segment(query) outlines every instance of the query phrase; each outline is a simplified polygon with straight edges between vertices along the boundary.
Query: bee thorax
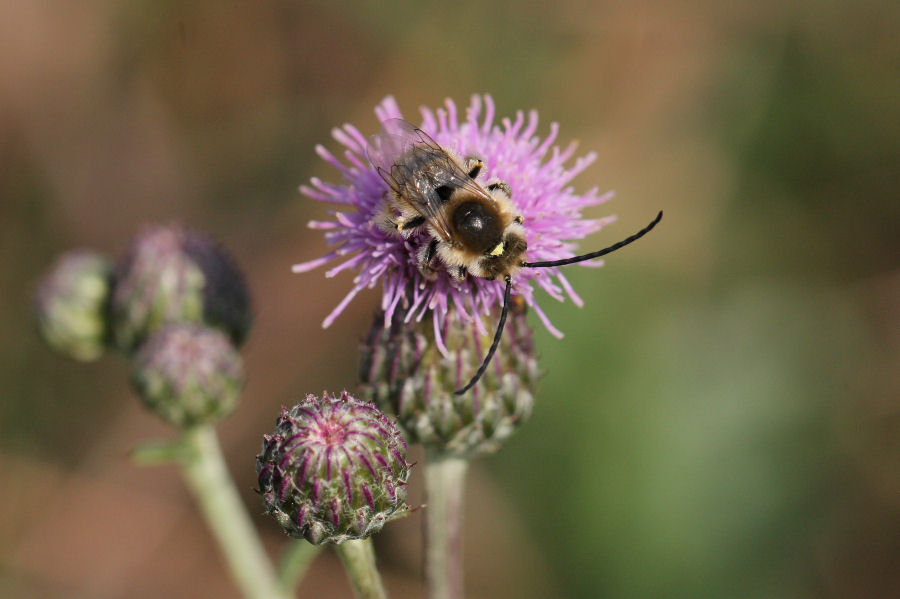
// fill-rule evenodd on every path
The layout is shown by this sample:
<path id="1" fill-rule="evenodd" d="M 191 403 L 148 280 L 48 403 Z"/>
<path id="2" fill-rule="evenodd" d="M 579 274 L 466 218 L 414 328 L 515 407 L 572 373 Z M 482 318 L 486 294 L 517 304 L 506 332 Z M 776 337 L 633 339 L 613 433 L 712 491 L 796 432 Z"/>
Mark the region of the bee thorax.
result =
<path id="1" fill-rule="evenodd" d="M 497 247 L 498 243 L 502 243 L 502 230 L 499 216 L 495 210 L 490 206 L 480 202 L 466 202 L 456 208 L 453 214 L 453 224 L 455 231 L 461 242 L 471 250 L 481 253 L 489 253 Z"/>

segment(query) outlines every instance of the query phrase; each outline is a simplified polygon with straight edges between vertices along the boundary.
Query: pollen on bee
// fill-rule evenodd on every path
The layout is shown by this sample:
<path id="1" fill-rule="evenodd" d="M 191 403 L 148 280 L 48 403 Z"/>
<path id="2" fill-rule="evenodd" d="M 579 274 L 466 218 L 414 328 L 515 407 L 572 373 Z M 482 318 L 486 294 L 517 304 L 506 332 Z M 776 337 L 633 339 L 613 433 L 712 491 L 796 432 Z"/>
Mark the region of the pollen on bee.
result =
<path id="1" fill-rule="evenodd" d="M 503 241 L 499 243 L 491 250 L 490 255 L 493 256 L 498 256 L 502 255 L 505 248 L 505 245 Z"/>

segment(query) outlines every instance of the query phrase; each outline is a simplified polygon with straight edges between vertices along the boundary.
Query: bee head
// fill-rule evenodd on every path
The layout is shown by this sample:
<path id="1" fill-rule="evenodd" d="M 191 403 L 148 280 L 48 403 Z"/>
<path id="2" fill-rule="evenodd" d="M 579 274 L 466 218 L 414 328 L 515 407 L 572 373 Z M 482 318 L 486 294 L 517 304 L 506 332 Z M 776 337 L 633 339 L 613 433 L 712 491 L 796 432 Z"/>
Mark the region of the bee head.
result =
<path id="1" fill-rule="evenodd" d="M 484 256 L 480 262 L 484 277 L 493 279 L 506 277 L 515 273 L 524 261 L 524 256 L 527 249 L 524 233 L 519 225 L 513 224 L 508 226 L 501 240 Z"/>

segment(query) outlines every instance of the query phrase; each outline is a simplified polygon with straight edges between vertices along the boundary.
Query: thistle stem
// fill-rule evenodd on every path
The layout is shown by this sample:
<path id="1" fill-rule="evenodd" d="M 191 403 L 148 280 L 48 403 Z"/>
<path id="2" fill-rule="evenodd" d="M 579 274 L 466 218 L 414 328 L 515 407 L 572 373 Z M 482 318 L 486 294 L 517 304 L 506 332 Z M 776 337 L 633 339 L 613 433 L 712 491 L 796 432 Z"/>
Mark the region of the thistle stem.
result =
<path id="1" fill-rule="evenodd" d="M 462 529 L 464 489 L 468 464 L 467 460 L 428 450 L 426 454 L 425 473 L 426 506 L 425 511 L 425 561 L 426 581 L 429 599 L 459 599 L 463 598 Z"/>
<path id="2" fill-rule="evenodd" d="M 355 596 L 360 599 L 387 599 L 387 595 L 375 565 L 375 557 L 371 539 L 366 537 L 365 539 L 347 541 L 335 546 L 355 591 Z"/>
<path id="3" fill-rule="evenodd" d="M 255 530 L 227 469 L 214 428 L 204 425 L 182 431 L 182 438 L 186 452 L 180 463 L 185 480 L 222 551 L 232 576 L 247 599 L 287 599 L 290 595 L 281 589 L 273 567 Z"/>
<path id="4" fill-rule="evenodd" d="M 282 556 L 278 571 L 280 585 L 284 593 L 293 596 L 295 589 L 312 562 L 318 554 L 322 547 L 310 543 L 304 540 L 297 540 L 289 543 Z"/>

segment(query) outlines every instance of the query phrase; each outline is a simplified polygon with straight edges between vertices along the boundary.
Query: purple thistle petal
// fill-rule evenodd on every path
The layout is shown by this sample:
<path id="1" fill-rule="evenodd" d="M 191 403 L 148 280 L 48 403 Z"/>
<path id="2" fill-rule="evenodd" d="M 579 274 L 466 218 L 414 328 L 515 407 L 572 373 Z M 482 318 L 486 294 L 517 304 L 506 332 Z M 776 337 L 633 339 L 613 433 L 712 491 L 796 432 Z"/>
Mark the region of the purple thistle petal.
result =
<path id="1" fill-rule="evenodd" d="M 388 96 L 382 100 L 381 104 L 375 108 L 375 112 L 380 121 L 387 120 L 393 118 L 400 118 L 402 114 L 395 100 L 392 96 Z"/>
<path id="2" fill-rule="evenodd" d="M 328 328 L 350 302 L 364 287 L 357 285 L 351 289 L 351 290 L 332 312 L 326 317 L 322 324 L 322 328 Z"/>
<path id="3" fill-rule="evenodd" d="M 365 148 L 367 144 L 367 138 L 356 127 L 351 124 L 346 124 L 344 127 L 345 130 L 357 144 L 358 150 L 355 152 L 360 156 L 365 157 Z M 369 168 L 367 164 L 365 168 Z"/>
<path id="4" fill-rule="evenodd" d="M 307 223 L 307 228 L 317 230 L 330 230 L 338 228 L 339 224 L 334 222 L 328 221 L 314 221 L 312 220 Z"/>
<path id="5" fill-rule="evenodd" d="M 535 312 L 545 327 L 550 333 L 550 334 L 559 339 L 563 338 L 565 335 L 554 326 L 546 315 L 536 303 L 533 303 L 529 305 Z"/>
<path id="6" fill-rule="evenodd" d="M 327 149 L 322 144 L 317 144 L 315 147 L 315 152 L 321 158 L 345 174 L 350 174 L 351 171 Z"/>
<path id="7" fill-rule="evenodd" d="M 292 272 L 297 273 L 302 273 L 316 268 L 332 260 L 340 255 L 337 251 L 333 251 L 321 257 L 304 263 L 296 264 L 292 266 Z M 310 228 L 325 228 L 316 226 Z"/>
<path id="8" fill-rule="evenodd" d="M 424 107 L 420 107 L 420 113 L 422 117 L 422 124 L 421 128 L 426 131 L 437 131 L 438 127 L 438 123 L 433 112 L 431 110 Z"/>
<path id="9" fill-rule="evenodd" d="M 329 270 L 325 273 L 326 278 L 331 278 L 340 272 L 355 265 L 359 262 L 365 258 L 362 254 L 358 254 L 339 265 Z"/>
<path id="10" fill-rule="evenodd" d="M 579 307 L 583 307 L 584 303 L 580 296 L 576 293 L 569 282 L 563 274 L 558 274 L 557 277 L 561 285 L 574 304 Z"/>
<path id="11" fill-rule="evenodd" d="M 485 114 L 481 133 L 484 137 L 488 135 L 493 124 L 495 113 L 495 105 L 491 95 L 485 95 Z"/>
<path id="12" fill-rule="evenodd" d="M 360 154 L 364 153 L 365 147 L 365 141 L 357 139 L 348 129 L 350 125 L 346 125 L 342 128 L 336 128 L 332 130 L 332 137 L 339 142 L 346 146 L 348 150 L 356 154 Z"/>

